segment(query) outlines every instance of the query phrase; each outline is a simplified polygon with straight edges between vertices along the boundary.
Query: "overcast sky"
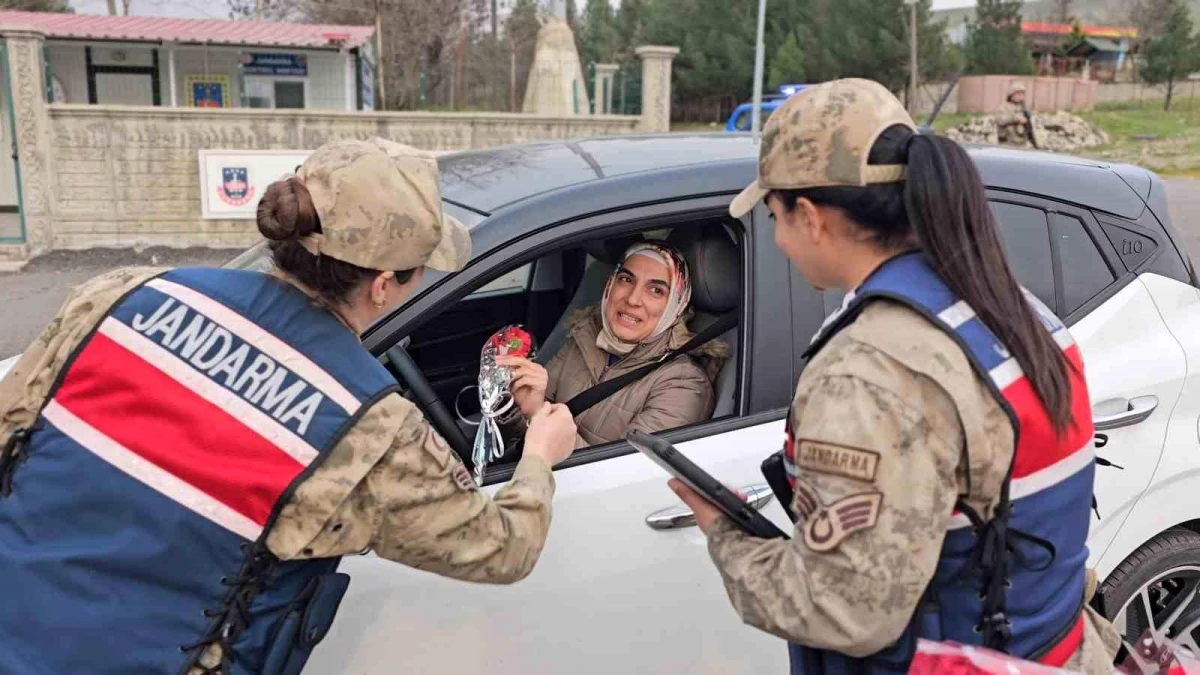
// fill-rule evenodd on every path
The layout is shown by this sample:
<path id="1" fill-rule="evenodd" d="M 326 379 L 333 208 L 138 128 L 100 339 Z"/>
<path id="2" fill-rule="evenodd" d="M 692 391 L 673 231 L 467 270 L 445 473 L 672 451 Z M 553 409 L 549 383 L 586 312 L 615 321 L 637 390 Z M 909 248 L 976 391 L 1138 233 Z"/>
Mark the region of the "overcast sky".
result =
<path id="1" fill-rule="evenodd" d="M 144 16 L 163 16 L 228 19 L 227 5 L 223 0 L 132 0 L 131 8 L 133 14 Z M 71 4 L 79 13 L 98 14 L 107 14 L 107 0 L 71 0 Z M 974 5 L 976 0 L 933 0 L 934 9 L 952 8 Z"/>

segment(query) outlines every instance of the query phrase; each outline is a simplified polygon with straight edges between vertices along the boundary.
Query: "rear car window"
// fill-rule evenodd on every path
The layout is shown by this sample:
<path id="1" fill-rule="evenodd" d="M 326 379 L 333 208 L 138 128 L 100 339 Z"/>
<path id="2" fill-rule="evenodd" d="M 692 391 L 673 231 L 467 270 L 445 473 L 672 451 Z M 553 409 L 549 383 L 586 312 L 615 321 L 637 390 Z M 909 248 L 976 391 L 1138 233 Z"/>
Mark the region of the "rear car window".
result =
<path id="1" fill-rule="evenodd" d="M 1056 307 L 1053 260 L 1046 212 L 1040 209 L 1003 202 L 990 202 L 1008 263 L 1017 277 L 1019 283 L 1033 293 L 1050 308 Z"/>
<path id="2" fill-rule="evenodd" d="M 1075 217 L 1059 213 L 1054 215 L 1054 236 L 1061 268 L 1063 301 L 1062 312 L 1064 316 L 1072 312 L 1100 293 L 1116 280 L 1115 276 L 1082 222 Z"/>

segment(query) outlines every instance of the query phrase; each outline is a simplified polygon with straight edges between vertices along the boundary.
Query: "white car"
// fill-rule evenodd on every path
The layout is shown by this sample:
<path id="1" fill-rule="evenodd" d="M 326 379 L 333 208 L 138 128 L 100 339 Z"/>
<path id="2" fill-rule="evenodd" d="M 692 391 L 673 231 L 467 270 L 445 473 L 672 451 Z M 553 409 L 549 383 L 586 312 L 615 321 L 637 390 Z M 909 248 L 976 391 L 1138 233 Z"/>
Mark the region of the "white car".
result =
<path id="1" fill-rule="evenodd" d="M 476 257 L 464 271 L 452 276 L 428 274 L 423 289 L 401 311 L 366 334 L 364 343 L 384 361 L 464 460 L 468 460 L 480 345 L 495 329 L 510 323 L 525 323 L 542 343 L 542 360 L 561 347 L 566 316 L 596 301 L 615 257 L 631 239 L 650 233 L 668 237 L 685 251 L 697 281 L 695 326 L 736 311 L 740 326 L 725 336 L 734 354 L 717 381 L 718 404 L 713 420 L 663 434 L 698 464 L 729 484 L 741 486 L 778 526 L 791 528 L 759 471 L 760 461 L 782 444 L 783 423 L 809 338 L 841 298 L 812 290 L 774 247 L 765 207 L 738 221 L 726 217 L 728 202 L 755 175 L 756 149 L 744 134 L 676 135 L 533 144 L 442 156 L 445 206 L 471 226 Z M 1145 170 L 1057 156 L 992 149 L 971 150 L 984 177 L 1010 261 L 1022 283 L 1067 321 L 1085 359 L 1101 457 L 1117 465 L 1097 468 L 1097 511 L 1089 534 L 1090 562 L 1101 574 L 1105 604 L 1123 632 L 1136 637 L 1149 623 L 1199 652 L 1194 637 L 1200 618 L 1200 287 L 1182 241 L 1169 223 L 1162 181 Z M 340 566 L 353 580 L 335 623 L 305 673 L 754 673 L 787 671 L 784 642 L 742 625 L 729 605 L 702 536 L 670 491 L 663 471 L 622 442 L 581 450 L 555 472 L 557 487 L 550 539 L 533 574 L 515 586 L 493 587 L 448 580 L 367 555 L 345 558 Z M 486 490 L 495 491 L 512 473 L 511 463 L 489 467 Z M 230 263 L 243 268 L 266 264 L 261 245 Z"/>

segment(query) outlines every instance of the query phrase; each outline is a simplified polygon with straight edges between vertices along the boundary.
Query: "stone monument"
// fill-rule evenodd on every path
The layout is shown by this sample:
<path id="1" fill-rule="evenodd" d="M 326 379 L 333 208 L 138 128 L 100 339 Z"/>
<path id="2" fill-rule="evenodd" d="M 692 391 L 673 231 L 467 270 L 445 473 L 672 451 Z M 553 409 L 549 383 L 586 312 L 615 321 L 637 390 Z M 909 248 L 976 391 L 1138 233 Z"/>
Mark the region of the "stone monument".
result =
<path id="1" fill-rule="evenodd" d="M 535 55 L 528 80 L 522 109 L 524 113 L 551 116 L 570 116 L 586 114 L 591 110 L 586 85 L 572 30 L 566 22 L 558 19 L 551 19 L 544 24 L 538 34 Z"/>

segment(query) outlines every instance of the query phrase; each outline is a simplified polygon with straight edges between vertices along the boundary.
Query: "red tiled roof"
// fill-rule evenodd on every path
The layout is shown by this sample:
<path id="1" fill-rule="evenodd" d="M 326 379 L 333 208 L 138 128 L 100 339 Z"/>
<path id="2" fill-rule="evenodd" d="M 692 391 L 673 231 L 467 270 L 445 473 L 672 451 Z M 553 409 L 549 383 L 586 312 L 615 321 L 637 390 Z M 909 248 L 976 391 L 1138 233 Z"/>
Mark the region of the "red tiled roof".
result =
<path id="1" fill-rule="evenodd" d="M 1138 32 L 1136 28 L 1130 27 L 1106 26 L 1081 26 L 1083 33 L 1089 37 L 1117 38 L 1128 37 L 1137 37 Z M 1072 29 L 1071 24 L 1063 24 L 1022 21 L 1022 32 L 1036 34 L 1070 35 Z"/>
<path id="2" fill-rule="evenodd" d="M 304 48 L 329 48 L 343 38 L 348 48 L 365 45 L 373 36 L 374 26 L 322 25 L 244 21 L 128 16 L 118 16 L 10 11 L 0 11 L 0 25 L 34 27 L 44 32 L 48 38 L 105 40 L 136 42 L 166 42 Z"/>

